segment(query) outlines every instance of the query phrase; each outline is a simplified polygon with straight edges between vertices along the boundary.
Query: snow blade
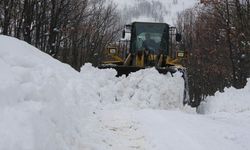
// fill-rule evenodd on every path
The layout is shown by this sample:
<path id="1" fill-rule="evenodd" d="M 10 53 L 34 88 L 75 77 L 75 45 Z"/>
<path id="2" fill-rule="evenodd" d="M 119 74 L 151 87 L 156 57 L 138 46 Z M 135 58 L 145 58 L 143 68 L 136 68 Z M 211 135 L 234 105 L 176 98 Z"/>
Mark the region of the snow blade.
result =
<path id="1" fill-rule="evenodd" d="M 117 75 L 116 76 L 118 77 L 124 75 L 128 76 L 130 73 L 138 71 L 142 69 L 146 69 L 145 67 L 141 67 L 127 66 L 100 66 L 97 68 L 102 69 L 106 69 L 111 68 L 116 70 L 117 71 Z M 156 69 L 159 73 L 164 74 L 170 73 L 172 74 L 176 72 L 177 70 L 172 68 L 166 67 L 162 68 L 156 68 Z"/>

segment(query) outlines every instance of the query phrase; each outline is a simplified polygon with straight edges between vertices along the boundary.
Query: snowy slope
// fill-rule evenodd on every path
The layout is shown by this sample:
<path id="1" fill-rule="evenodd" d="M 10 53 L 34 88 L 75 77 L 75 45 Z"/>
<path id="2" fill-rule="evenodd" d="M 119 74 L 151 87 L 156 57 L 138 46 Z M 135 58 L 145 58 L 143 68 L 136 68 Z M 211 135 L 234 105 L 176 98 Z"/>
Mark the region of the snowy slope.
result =
<path id="1" fill-rule="evenodd" d="M 183 81 L 179 74 L 175 74 L 174 77 L 166 76 L 158 74 L 154 69 L 143 70 L 133 74 L 127 78 L 123 77 L 119 78 L 115 77 L 116 72 L 110 69 L 106 70 L 100 70 L 93 67 L 89 64 L 84 65 L 80 73 L 73 70 L 70 66 L 63 64 L 24 42 L 16 39 L 4 36 L 0 36 L 0 66 L 1 70 L 0 81 L 0 150 L 102 150 L 109 150 L 113 149 L 126 150 L 164 150 L 168 149 L 175 150 L 185 150 L 189 149 L 196 150 L 246 150 L 250 149 L 249 143 L 250 139 L 250 114 L 249 109 L 244 108 L 241 112 L 228 109 L 222 113 L 214 113 L 206 115 L 199 115 L 190 110 L 181 106 L 182 93 L 183 87 Z M 210 110 L 214 104 L 208 106 L 204 105 L 203 110 Z M 239 94 L 248 93 L 249 84 L 248 87 Z M 241 99 L 249 99 L 249 95 L 245 94 Z M 229 92 L 237 93 L 237 91 L 233 90 Z M 229 102 L 227 108 L 231 107 Z"/>

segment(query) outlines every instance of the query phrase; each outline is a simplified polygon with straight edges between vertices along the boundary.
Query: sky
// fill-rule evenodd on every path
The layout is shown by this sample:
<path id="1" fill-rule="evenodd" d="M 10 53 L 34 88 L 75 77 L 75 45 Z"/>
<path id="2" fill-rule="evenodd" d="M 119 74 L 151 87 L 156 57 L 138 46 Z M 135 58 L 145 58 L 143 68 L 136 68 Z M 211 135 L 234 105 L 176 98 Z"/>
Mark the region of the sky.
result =
<path id="1" fill-rule="evenodd" d="M 186 7 L 190 7 L 192 6 L 200 0 L 178 0 L 178 3 L 182 6 L 184 5 Z M 121 6 L 127 5 L 131 5 L 136 1 L 134 0 L 110 0 L 118 4 L 119 8 Z M 168 4 L 173 2 L 173 0 L 146 0 L 149 1 L 159 1 L 167 5 L 168 5 Z"/>
<path id="2" fill-rule="evenodd" d="M 177 0 L 178 2 L 178 4 L 176 5 L 173 4 L 173 0 L 156 0 L 161 2 L 170 12 L 171 13 L 163 17 L 165 22 L 174 25 L 177 19 L 177 13 L 182 11 L 188 8 L 189 8 L 193 7 L 197 2 L 198 4 L 198 0 Z M 122 12 L 122 10 L 124 7 L 125 6 L 134 6 L 132 5 L 136 3 L 136 0 L 110 0 L 114 2 L 118 5 L 118 7 Z M 150 18 L 145 18 L 145 16 L 140 17 L 142 18 L 134 18 L 132 19 L 133 21 L 137 20 L 137 21 L 150 20 Z M 153 0 L 145 0 L 148 1 L 155 1 Z"/>

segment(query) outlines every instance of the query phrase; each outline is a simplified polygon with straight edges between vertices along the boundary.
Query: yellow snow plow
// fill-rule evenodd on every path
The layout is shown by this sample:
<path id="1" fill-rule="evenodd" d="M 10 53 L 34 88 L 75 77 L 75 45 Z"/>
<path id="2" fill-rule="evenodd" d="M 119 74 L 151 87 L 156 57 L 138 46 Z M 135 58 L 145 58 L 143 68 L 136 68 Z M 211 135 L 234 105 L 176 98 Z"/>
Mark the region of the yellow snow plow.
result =
<path id="1" fill-rule="evenodd" d="M 184 98 L 183 102 L 184 104 L 189 103 L 188 88 L 188 83 L 186 69 L 181 65 L 181 61 L 186 57 L 186 53 L 183 51 L 179 51 L 174 48 L 179 46 L 175 43 L 181 42 L 181 35 L 176 32 L 176 28 L 171 27 L 165 23 L 153 23 L 139 22 L 135 22 L 130 25 L 126 25 L 123 31 L 123 36 L 122 41 L 127 44 L 120 46 L 121 44 L 113 46 L 107 48 L 106 60 L 99 66 L 100 69 L 111 68 L 115 69 L 117 72 L 117 76 L 125 75 L 129 75 L 131 72 L 135 72 L 142 69 L 154 67 L 160 73 L 165 74 L 170 73 L 172 74 L 178 71 L 182 73 L 185 84 Z M 172 42 L 174 38 L 175 42 Z"/>

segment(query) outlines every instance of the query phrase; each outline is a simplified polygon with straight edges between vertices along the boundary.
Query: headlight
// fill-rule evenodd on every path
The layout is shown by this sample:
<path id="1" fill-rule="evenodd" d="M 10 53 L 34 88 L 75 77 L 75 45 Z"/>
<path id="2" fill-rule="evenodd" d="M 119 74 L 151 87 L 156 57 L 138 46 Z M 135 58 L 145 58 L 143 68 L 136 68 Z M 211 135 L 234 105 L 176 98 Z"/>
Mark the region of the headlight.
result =
<path id="1" fill-rule="evenodd" d="M 110 48 L 109 51 L 110 54 L 116 54 L 117 53 L 117 49 L 115 48 Z"/>
<path id="2" fill-rule="evenodd" d="M 183 58 L 184 56 L 185 58 L 185 52 L 177 52 L 177 57 Z"/>

